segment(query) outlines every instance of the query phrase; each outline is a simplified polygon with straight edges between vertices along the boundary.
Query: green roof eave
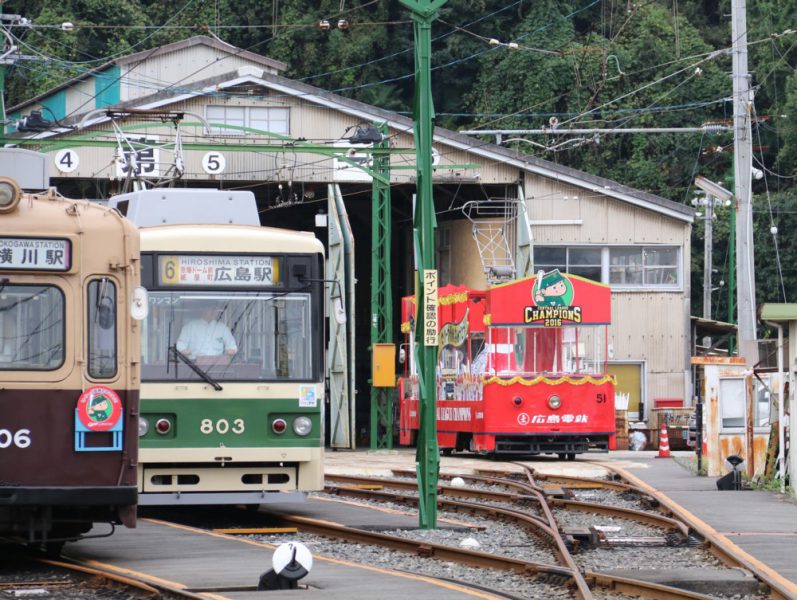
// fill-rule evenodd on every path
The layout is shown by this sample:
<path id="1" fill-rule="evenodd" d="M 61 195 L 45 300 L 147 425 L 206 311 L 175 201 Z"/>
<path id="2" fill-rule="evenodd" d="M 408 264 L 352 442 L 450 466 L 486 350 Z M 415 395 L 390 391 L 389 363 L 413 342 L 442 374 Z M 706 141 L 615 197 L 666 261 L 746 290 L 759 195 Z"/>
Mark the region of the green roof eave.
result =
<path id="1" fill-rule="evenodd" d="M 768 303 L 762 305 L 760 313 L 760 320 L 765 321 L 797 321 L 797 304 L 793 303 Z"/>

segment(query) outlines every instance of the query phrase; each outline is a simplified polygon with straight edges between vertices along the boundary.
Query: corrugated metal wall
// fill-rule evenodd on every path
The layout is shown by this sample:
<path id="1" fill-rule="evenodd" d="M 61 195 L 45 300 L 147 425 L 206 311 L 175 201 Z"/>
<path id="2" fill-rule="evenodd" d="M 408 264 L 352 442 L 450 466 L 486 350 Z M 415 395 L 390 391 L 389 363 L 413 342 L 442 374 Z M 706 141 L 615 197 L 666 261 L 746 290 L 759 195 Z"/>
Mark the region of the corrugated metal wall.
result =
<path id="1" fill-rule="evenodd" d="M 266 144 L 272 140 L 250 134 L 242 135 L 231 134 L 209 138 L 201 135 L 201 128 L 183 126 L 181 130 L 184 142 L 220 143 L 230 145 L 230 151 L 225 150 L 226 168 L 223 174 L 216 177 L 221 180 L 237 180 L 299 181 L 327 183 L 337 179 L 333 159 L 306 153 L 288 153 L 246 152 L 239 150 L 249 144 Z M 192 112 L 204 116 L 206 105 L 277 107 L 290 107 L 290 137 L 322 142 L 350 136 L 353 132 L 346 133 L 347 128 L 358 124 L 361 119 L 330 108 L 321 107 L 299 98 L 290 98 L 280 94 L 266 94 L 265 99 L 255 98 L 200 97 L 167 106 L 168 110 Z M 460 180 L 464 183 L 509 183 L 519 180 L 518 169 L 498 162 L 488 163 L 472 154 L 438 144 L 435 148 L 440 157 L 434 180 Z M 62 174 L 53 168 L 52 175 L 60 177 L 110 177 L 114 148 L 91 149 L 75 148 L 80 156 L 80 166 L 75 172 Z M 209 176 L 202 170 L 201 160 L 206 151 L 185 151 L 185 180 L 209 180 Z M 139 130 L 150 135 L 157 135 L 159 143 L 174 142 L 174 127 L 161 126 Z M 391 131 L 394 147 L 413 148 L 412 132 Z M 394 170 L 390 180 L 395 183 L 407 183 L 415 180 L 415 170 Z M 391 156 L 391 164 L 398 166 L 411 166 L 415 164 L 414 149 L 411 154 Z M 110 134 L 103 139 L 113 139 L 110 126 L 104 124 L 83 132 L 106 131 Z M 445 165 L 459 165 L 476 164 L 476 169 L 446 169 Z M 167 163 L 172 160 L 173 154 L 162 150 L 161 162 Z M 197 120 L 187 114 L 185 122 Z M 126 127 L 132 124 L 133 119 L 121 124 Z M 350 145 L 344 139 L 341 144 L 348 149 Z"/>
<path id="2" fill-rule="evenodd" d="M 527 203 L 536 245 L 623 245 L 666 244 L 681 247 L 683 289 L 679 291 L 612 291 L 612 323 L 609 342 L 613 344 L 614 360 L 646 361 L 648 387 L 645 405 L 651 406 L 654 398 L 683 398 L 690 403 L 686 386 L 689 365 L 689 277 L 691 228 L 689 224 L 597 193 L 584 190 L 550 179 L 529 176 L 526 181 Z M 577 225 L 546 225 L 539 222 L 555 220 L 580 221 Z"/>

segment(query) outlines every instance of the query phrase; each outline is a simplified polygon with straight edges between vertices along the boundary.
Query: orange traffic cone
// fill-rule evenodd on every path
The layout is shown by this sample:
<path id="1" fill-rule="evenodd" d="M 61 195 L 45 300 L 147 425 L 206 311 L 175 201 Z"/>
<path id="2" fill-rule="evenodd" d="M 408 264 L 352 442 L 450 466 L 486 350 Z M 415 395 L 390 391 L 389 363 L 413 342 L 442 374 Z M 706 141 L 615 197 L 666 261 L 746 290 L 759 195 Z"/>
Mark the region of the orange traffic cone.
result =
<path id="1" fill-rule="evenodd" d="M 668 434 L 666 424 L 662 423 L 659 444 L 659 450 L 657 458 L 671 458 L 669 445 Z"/>

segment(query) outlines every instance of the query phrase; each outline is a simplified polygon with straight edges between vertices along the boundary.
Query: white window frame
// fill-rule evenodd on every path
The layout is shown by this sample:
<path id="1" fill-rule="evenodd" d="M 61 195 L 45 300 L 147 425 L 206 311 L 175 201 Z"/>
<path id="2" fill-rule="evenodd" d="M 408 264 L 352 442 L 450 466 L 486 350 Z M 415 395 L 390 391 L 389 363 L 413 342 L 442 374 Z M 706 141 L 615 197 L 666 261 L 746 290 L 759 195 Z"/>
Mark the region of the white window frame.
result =
<path id="1" fill-rule="evenodd" d="M 678 246 L 666 245 L 634 245 L 630 246 L 608 246 L 606 255 L 608 268 L 606 281 L 613 289 L 632 290 L 642 290 L 681 291 L 683 284 L 683 274 L 681 254 L 681 250 Z M 642 283 L 616 283 L 611 281 L 612 270 L 611 257 L 612 250 L 640 250 L 642 261 L 641 265 L 642 273 Z M 647 265 L 646 256 L 658 250 L 675 250 L 675 264 L 663 265 Z M 676 273 L 676 281 L 671 283 L 655 283 L 648 281 L 648 274 L 662 268 L 674 268 Z"/>
<path id="2" fill-rule="evenodd" d="M 544 269 L 563 268 L 565 272 L 571 273 L 571 269 L 586 266 L 599 266 L 597 265 L 571 265 L 571 250 L 599 250 L 601 254 L 601 274 L 600 281 L 618 291 L 683 291 L 683 269 L 682 250 L 679 246 L 662 244 L 663 245 L 627 245 L 609 246 L 574 244 L 568 245 L 546 244 L 538 244 L 535 248 L 535 269 L 540 268 Z M 642 283 L 614 283 L 610 282 L 611 274 L 611 254 L 613 250 L 639 250 L 642 254 Z M 676 257 L 674 265 L 664 265 L 663 267 L 673 267 L 676 271 L 676 282 L 660 284 L 656 283 L 645 283 L 646 272 L 652 272 L 659 268 L 659 265 L 644 265 L 645 253 L 656 250 L 675 250 Z M 539 263 L 537 257 L 537 248 L 561 249 L 565 251 L 565 265 Z"/>
<path id="3" fill-rule="evenodd" d="M 747 407 L 745 397 L 745 378 L 724 377 L 719 379 L 719 389 L 718 393 L 719 403 L 719 424 L 721 433 L 738 433 L 743 432 L 746 428 L 746 413 Z M 739 426 L 727 426 L 724 424 L 726 411 L 729 403 L 727 392 L 723 394 L 723 382 L 739 382 L 735 384 L 741 386 L 742 418 L 742 424 Z M 771 384 L 769 379 L 766 386 L 754 378 L 753 385 L 756 398 L 762 395 L 768 395 L 768 411 L 765 425 L 757 425 L 754 419 L 754 433 L 765 434 L 769 432 L 771 424 L 772 398 L 771 392 L 766 388 Z M 754 402 L 760 420 L 761 415 L 760 411 L 762 402 Z M 737 405 L 739 400 L 736 400 Z"/>
<path id="4" fill-rule="evenodd" d="M 242 136 L 248 133 L 244 131 L 217 127 L 213 127 L 213 123 L 237 125 L 245 127 L 250 127 L 286 136 L 290 136 L 290 108 L 282 106 L 245 106 L 223 105 L 205 105 L 205 118 L 211 125 L 210 130 L 213 135 L 234 136 Z M 284 116 L 284 118 L 268 117 L 265 121 L 271 127 L 270 123 L 285 122 L 285 131 L 276 130 L 253 126 L 252 123 L 258 123 L 264 121 L 257 113 L 264 113 Z M 243 119 L 236 119 L 234 123 L 227 116 L 227 112 L 231 112 L 242 111 Z M 224 111 L 224 121 L 215 117 L 211 117 L 210 113 L 220 109 Z"/>

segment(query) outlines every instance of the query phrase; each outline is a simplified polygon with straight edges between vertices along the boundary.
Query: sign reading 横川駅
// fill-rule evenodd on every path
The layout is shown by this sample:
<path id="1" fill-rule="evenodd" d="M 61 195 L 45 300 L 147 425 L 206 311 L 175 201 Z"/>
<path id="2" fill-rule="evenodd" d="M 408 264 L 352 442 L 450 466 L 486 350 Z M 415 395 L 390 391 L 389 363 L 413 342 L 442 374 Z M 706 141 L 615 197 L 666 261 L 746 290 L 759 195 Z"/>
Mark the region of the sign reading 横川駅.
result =
<path id="1" fill-rule="evenodd" d="M 250 287 L 267 287 L 279 285 L 279 258 L 271 256 L 251 255 L 164 255 L 158 257 L 158 281 L 160 285 L 171 286 Z"/>
<path id="2" fill-rule="evenodd" d="M 69 240 L 62 239 L 9 237 L 0 237 L 0 269 L 58 271 L 69 271 L 71 264 L 71 244 Z"/>
<path id="3" fill-rule="evenodd" d="M 438 346 L 438 309 L 437 305 L 438 295 L 438 275 L 437 270 L 424 270 L 422 283 L 424 292 L 423 321 L 424 346 Z"/>

